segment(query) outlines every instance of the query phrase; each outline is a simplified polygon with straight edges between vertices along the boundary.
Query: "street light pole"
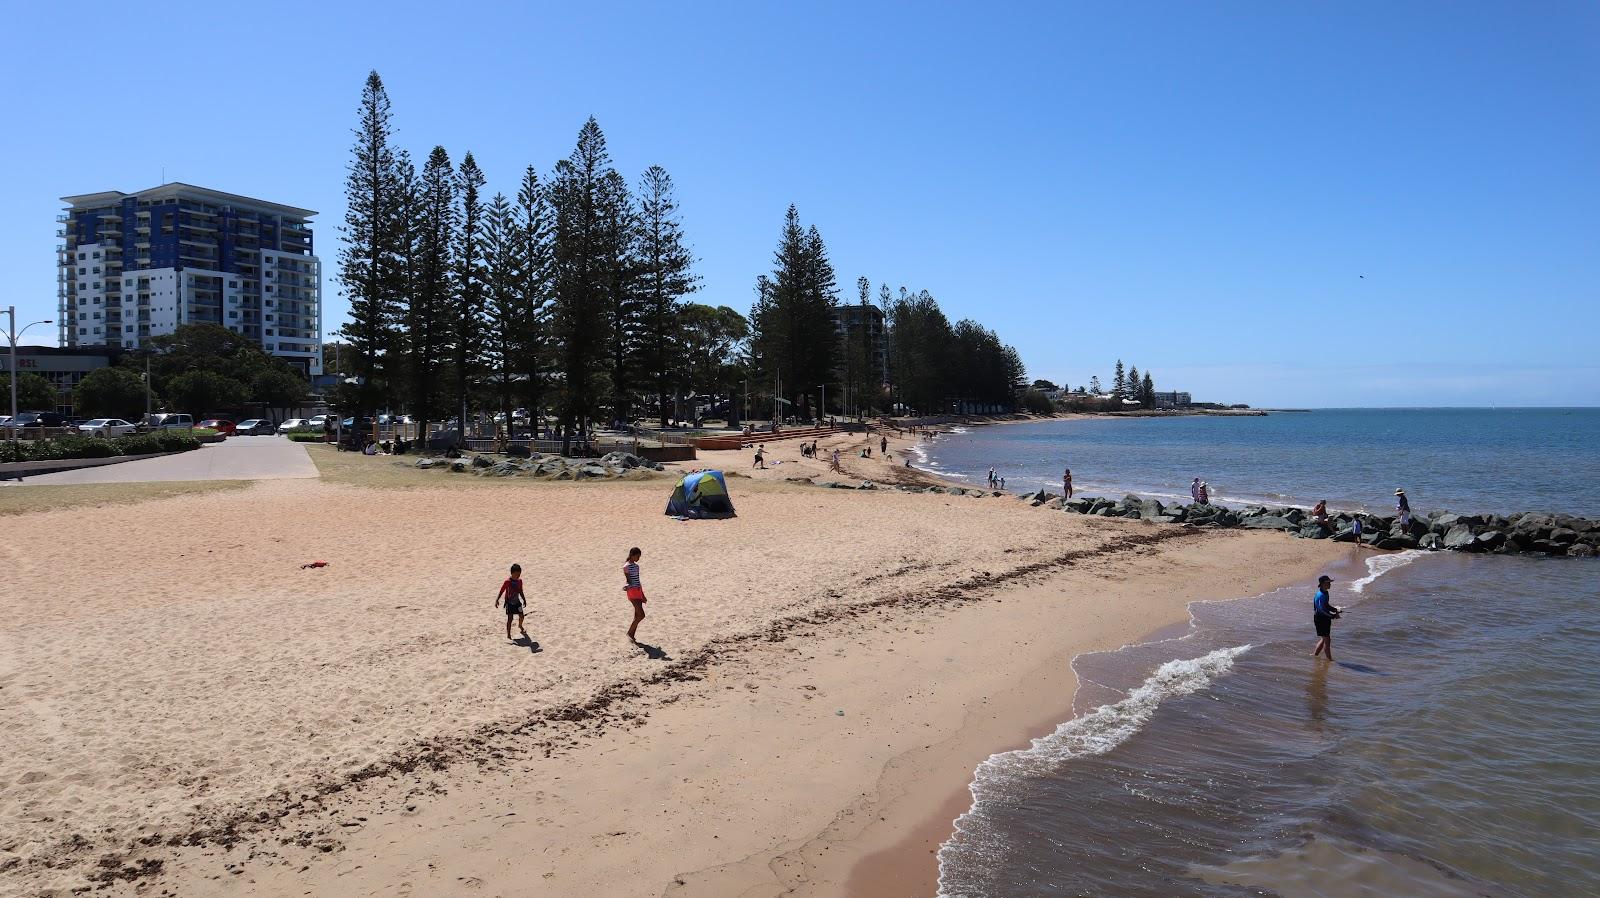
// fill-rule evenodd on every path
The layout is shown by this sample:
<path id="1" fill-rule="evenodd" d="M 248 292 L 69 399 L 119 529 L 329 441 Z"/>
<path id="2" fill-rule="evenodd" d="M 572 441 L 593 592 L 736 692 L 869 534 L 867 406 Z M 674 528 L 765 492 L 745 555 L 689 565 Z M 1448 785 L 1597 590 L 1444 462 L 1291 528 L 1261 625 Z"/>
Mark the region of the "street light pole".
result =
<path id="1" fill-rule="evenodd" d="M 51 320 L 33 322 L 23 327 L 20 333 L 16 328 L 16 306 L 8 306 L 6 311 L 9 319 L 7 334 L 10 350 L 10 419 L 7 424 L 15 441 L 17 428 L 16 421 L 18 413 L 18 398 L 17 341 L 26 330 L 38 324 L 51 324 Z"/>

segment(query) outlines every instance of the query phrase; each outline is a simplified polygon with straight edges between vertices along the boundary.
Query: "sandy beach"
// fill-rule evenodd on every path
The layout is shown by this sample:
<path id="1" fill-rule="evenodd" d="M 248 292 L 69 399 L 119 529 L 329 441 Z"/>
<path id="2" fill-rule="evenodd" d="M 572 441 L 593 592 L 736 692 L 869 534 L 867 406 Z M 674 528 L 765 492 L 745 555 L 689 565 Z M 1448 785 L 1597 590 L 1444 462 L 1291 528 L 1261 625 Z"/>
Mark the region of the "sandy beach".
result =
<path id="1" fill-rule="evenodd" d="M 9 573 L 0 634 L 0 892 L 64 895 L 87 884 L 127 894 L 433 894 L 932 895 L 933 859 L 977 761 L 1050 728 L 1072 711 L 1072 656 L 1118 646 L 1185 622 L 1188 601 L 1253 594 L 1309 576 L 1344 548 L 1266 534 L 1084 519 L 1006 499 L 827 489 L 786 481 L 825 469 L 786 441 L 768 446 L 769 469 L 728 481 L 740 516 L 724 522 L 680 522 L 662 514 L 671 478 L 609 483 L 503 482 L 314 450 L 324 477 L 107 505 L 83 504 L 7 517 L 1 546 Z M 526 569 L 533 646 L 508 643 L 493 595 L 511 561 Z M 632 646 L 619 568 L 629 545 L 641 545 L 649 615 Z M 888 459 L 855 457 L 856 437 L 836 436 L 848 476 L 891 482 L 905 474 L 898 443 Z M 707 454 L 707 462 L 748 474 L 749 452 Z M 87 539 L 95 552 L 63 550 Z"/>

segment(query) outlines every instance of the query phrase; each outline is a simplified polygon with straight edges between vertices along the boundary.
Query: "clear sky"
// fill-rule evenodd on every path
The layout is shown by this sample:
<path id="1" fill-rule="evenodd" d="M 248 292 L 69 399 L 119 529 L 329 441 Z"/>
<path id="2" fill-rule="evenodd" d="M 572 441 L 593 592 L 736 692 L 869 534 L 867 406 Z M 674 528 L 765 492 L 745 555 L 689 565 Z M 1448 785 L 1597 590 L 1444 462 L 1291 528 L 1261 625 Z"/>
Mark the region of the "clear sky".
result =
<path id="1" fill-rule="evenodd" d="M 976 317 L 1018 348 L 1033 376 L 1074 384 L 1109 375 L 1118 356 L 1198 399 L 1284 406 L 1598 404 L 1600 395 L 1600 5 L 1556 0 L 1538 3 L 1336 3 L 986 4 L 954 3 L 114 4 L 65 15 L 48 4 L 10 4 L 0 46 L 3 116 L 0 257 L 6 297 L 26 320 L 55 317 L 54 217 L 64 194 L 149 188 L 168 178 L 319 210 L 317 244 L 325 265 L 325 331 L 344 318 L 334 274 L 344 175 L 362 78 L 375 67 L 388 85 L 400 141 L 420 160 L 434 144 L 475 154 L 494 188 L 511 193 L 526 163 L 547 171 L 593 113 L 629 181 L 653 163 L 673 173 L 705 288 L 697 299 L 747 311 L 790 202 L 823 231 L 847 299 L 858 276 L 933 292 L 951 318 Z"/>

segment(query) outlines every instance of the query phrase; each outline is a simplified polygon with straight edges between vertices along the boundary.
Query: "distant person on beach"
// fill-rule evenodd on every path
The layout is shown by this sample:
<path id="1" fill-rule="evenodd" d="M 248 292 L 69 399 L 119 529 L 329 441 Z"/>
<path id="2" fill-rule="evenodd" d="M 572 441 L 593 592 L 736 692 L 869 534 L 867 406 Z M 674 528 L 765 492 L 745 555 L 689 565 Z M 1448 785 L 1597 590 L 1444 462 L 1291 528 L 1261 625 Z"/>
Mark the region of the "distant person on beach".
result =
<path id="1" fill-rule="evenodd" d="M 886 436 L 880 438 L 880 454 L 887 454 L 887 440 Z"/>
<path id="2" fill-rule="evenodd" d="M 1200 503 L 1200 488 L 1201 482 L 1197 476 L 1191 483 L 1191 498 L 1193 502 Z"/>
<path id="3" fill-rule="evenodd" d="M 1073 480 L 1070 468 L 1064 469 L 1063 481 L 1064 497 L 1070 500 L 1073 496 Z"/>
<path id="4" fill-rule="evenodd" d="M 840 463 L 840 452 L 837 448 L 833 450 L 831 458 L 831 469 L 836 472 L 842 470 Z"/>
<path id="5" fill-rule="evenodd" d="M 1002 476 L 998 478 L 998 488 L 1002 490 L 1005 488 L 1005 478 Z"/>
<path id="6" fill-rule="evenodd" d="M 1396 500 L 1396 510 L 1402 530 L 1409 530 L 1411 519 L 1411 510 L 1408 499 L 1403 489 L 1398 488 L 1395 490 Z"/>
<path id="7" fill-rule="evenodd" d="M 764 444 L 759 444 L 754 457 L 753 468 L 765 469 L 764 456 Z"/>
<path id="8" fill-rule="evenodd" d="M 1328 518 L 1326 504 L 1326 500 L 1320 500 L 1312 510 L 1312 517 L 1319 523 L 1327 523 Z"/>
<path id="9" fill-rule="evenodd" d="M 1362 544 L 1363 526 L 1359 516 L 1353 516 L 1351 527 L 1355 543 L 1359 548 Z"/>
<path id="10" fill-rule="evenodd" d="M 623 570 L 625 581 L 624 592 L 633 607 L 633 620 L 627 632 L 628 638 L 636 642 L 636 633 L 638 625 L 645 617 L 644 605 L 647 600 L 643 589 L 640 575 L 639 562 L 642 557 L 642 549 L 633 546 L 629 551 Z"/>
<path id="11" fill-rule="evenodd" d="M 1318 582 L 1318 589 L 1314 597 L 1314 612 L 1313 616 L 1315 631 L 1318 637 L 1313 656 L 1322 655 L 1332 662 L 1331 645 L 1331 622 L 1342 614 L 1340 609 L 1331 605 L 1329 596 L 1332 580 L 1328 575 L 1321 575 Z"/>
<path id="12" fill-rule="evenodd" d="M 1202 480 L 1199 487 L 1198 502 L 1203 505 L 1209 505 L 1209 484 Z"/>
<path id="13" fill-rule="evenodd" d="M 510 568 L 509 575 L 500 588 L 495 601 L 495 607 L 500 607 L 503 599 L 506 616 L 506 635 L 508 640 L 512 639 L 512 626 L 514 617 L 517 628 L 524 638 L 529 637 L 524 625 L 525 597 L 520 564 L 513 564 Z"/>

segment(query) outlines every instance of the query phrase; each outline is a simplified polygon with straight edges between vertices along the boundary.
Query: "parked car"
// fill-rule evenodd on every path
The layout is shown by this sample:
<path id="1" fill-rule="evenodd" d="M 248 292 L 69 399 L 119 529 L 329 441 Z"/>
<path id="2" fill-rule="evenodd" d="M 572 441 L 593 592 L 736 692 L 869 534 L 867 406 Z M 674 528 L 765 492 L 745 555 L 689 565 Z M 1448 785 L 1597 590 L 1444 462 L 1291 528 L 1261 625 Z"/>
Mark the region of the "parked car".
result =
<path id="1" fill-rule="evenodd" d="M 66 426 L 67 418 L 59 413 L 40 411 L 25 411 L 19 413 L 13 423 L 16 427 L 22 428 L 53 427 L 61 427 Z"/>
<path id="2" fill-rule="evenodd" d="M 317 415 L 307 419 L 307 428 L 312 430 L 325 429 L 328 422 L 334 416 L 326 414 Z"/>
<path id="3" fill-rule="evenodd" d="M 233 432 L 237 435 L 272 435 L 276 433 L 276 428 L 271 421 L 264 419 L 248 419 L 237 424 Z"/>
<path id="4" fill-rule="evenodd" d="M 215 430 L 224 435 L 234 435 L 236 431 L 236 426 L 234 422 L 226 419 L 214 419 L 207 419 L 199 423 L 198 427 L 202 428 Z"/>
<path id="5" fill-rule="evenodd" d="M 292 418 L 285 421 L 278 426 L 277 431 L 284 434 L 298 432 L 302 432 L 311 429 L 306 419 L 296 418 Z"/>
<path id="6" fill-rule="evenodd" d="M 144 420 L 140 422 L 139 429 L 146 431 L 180 429 L 192 429 L 194 425 L 192 415 L 181 413 L 159 413 L 146 416 Z"/>
<path id="7" fill-rule="evenodd" d="M 138 430 L 136 426 L 122 419 L 110 418 L 96 418 L 78 426 L 79 432 L 86 435 L 102 438 L 120 437 L 132 434 Z"/>

